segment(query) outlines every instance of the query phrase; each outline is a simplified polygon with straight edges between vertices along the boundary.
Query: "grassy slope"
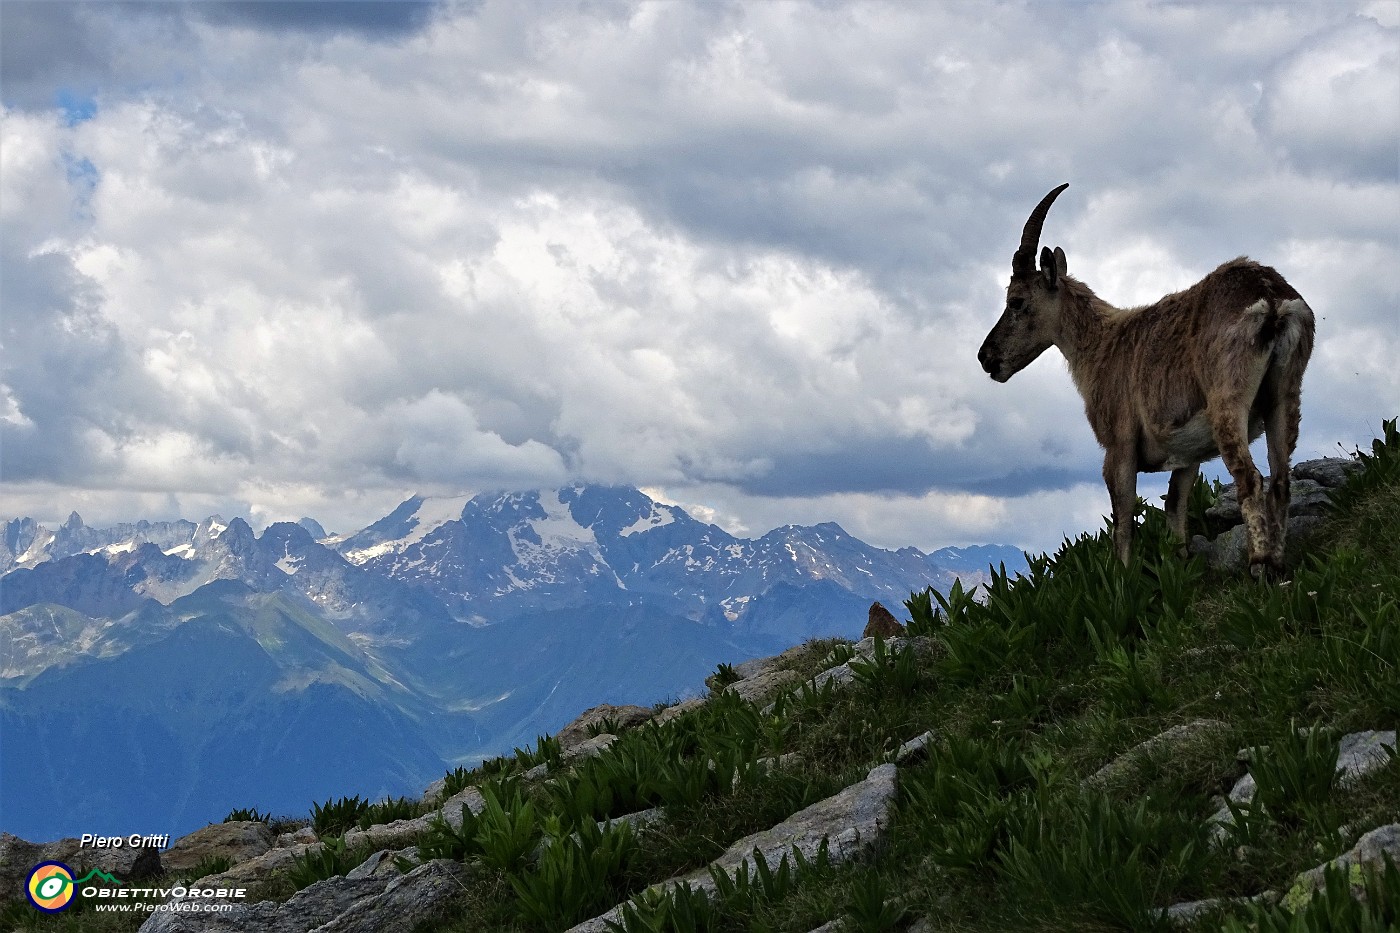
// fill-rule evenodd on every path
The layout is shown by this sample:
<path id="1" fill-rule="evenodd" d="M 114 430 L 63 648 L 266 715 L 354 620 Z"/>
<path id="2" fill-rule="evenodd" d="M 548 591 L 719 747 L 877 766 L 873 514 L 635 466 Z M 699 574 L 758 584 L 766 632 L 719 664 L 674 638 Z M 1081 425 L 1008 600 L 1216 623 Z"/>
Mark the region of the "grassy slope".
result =
<path id="1" fill-rule="evenodd" d="M 652 882 L 703 865 L 736 838 L 768 826 L 857 778 L 906 740 L 931 728 L 938 736 L 929 761 L 901 770 L 899 803 L 887 843 L 870 862 L 747 881 L 718 904 L 658 903 L 632 928 L 805 931 L 842 916 L 856 929 L 897 929 L 922 917 L 936 930 L 1150 929 L 1161 923 L 1151 909 L 1186 900 L 1286 888 L 1293 875 L 1349 848 L 1359 834 L 1400 814 L 1400 764 L 1392 763 L 1347 790 L 1331 787 L 1329 756 L 1341 732 L 1396 727 L 1400 704 L 1400 440 L 1391 429 L 1311 547 L 1311 556 L 1289 581 L 1276 585 L 1210 576 L 1199 563 L 1170 558 L 1160 513 L 1148 511 L 1141 539 L 1144 557 L 1127 570 L 1116 564 L 1105 533 L 1068 541 L 1054 557 L 1034 562 L 1028 580 L 995 580 L 984 603 L 956 593 L 936 608 L 912 599 L 913 631 L 934 637 L 935 651 L 867 666 L 851 690 L 797 694 L 769 716 L 725 698 L 662 728 L 636 729 L 573 776 L 530 787 L 514 775 L 552 752 L 548 745 L 465 776 L 504 804 L 463 833 L 439 832 L 422 844 L 424 856 L 449 854 L 473 862 L 474 883 L 447 917 L 419 931 L 551 930 L 593 915 Z M 1274 780 L 1256 766 L 1264 802 L 1222 849 L 1207 842 L 1205 822 L 1241 771 L 1236 749 L 1268 744 Z M 1203 718 L 1226 726 L 1131 768 L 1091 791 L 1082 780 L 1143 739 Z M 665 830 L 568 837 L 594 820 L 660 803 L 668 809 Z M 133 929 L 85 912 L 36 922 L 36 928 Z M 790 663 L 810 674 L 833 645 L 822 643 Z M 543 833 L 557 838 L 538 866 L 527 857 Z M 780 770 L 755 766 L 757 757 L 796 752 Z M 1200 930 L 1231 923 L 1229 911 L 1199 921 Z M 283 880 L 265 893 L 285 898 L 293 887 Z M 1310 740 L 1295 737 L 1301 726 L 1323 726 Z M 1389 891 L 1390 923 L 1400 891 Z M 32 912 L 0 920 L 39 921 Z"/>

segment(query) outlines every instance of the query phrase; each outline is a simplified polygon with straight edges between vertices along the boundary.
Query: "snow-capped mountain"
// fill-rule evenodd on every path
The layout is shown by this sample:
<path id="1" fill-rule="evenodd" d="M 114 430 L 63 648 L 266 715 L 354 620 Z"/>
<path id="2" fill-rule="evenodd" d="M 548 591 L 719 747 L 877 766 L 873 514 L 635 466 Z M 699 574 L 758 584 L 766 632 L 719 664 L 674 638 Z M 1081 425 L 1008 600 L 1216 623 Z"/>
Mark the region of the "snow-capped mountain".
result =
<path id="1" fill-rule="evenodd" d="M 898 612 L 911 591 L 986 575 L 984 558 L 1022 567 L 1006 547 L 945 553 L 873 548 L 833 524 L 782 527 L 755 539 L 740 538 L 630 487 L 576 486 L 563 489 L 450 498 L 411 497 L 386 517 L 357 532 L 329 538 L 314 520 L 270 525 L 259 535 L 241 518 L 89 527 L 75 514 L 55 530 L 23 518 L 7 522 L 0 560 L 0 727 L 7 737 L 41 739 L 88 709 L 102 708 L 111 727 L 98 737 L 108 769 L 80 770 L 78 758 L 54 758 L 38 778 L 11 754 L 0 765 L 0 811 L 7 823 L 40 837 L 82 831 L 127 815 L 114 832 L 146 831 L 138 821 L 179 796 L 179 820 L 218 819 L 224 814 L 200 809 L 230 797 L 207 783 L 233 760 L 249 775 L 287 769 L 288 749 L 300 743 L 324 758 L 366 741 L 380 752 L 251 783 L 263 791 L 245 804 L 287 813 L 307 808 L 319 791 L 297 775 L 334 774 L 342 792 L 405 793 L 436 767 L 510 750 L 598 703 L 650 702 L 699 690 L 714 665 L 772 652 L 812 636 L 859 636 L 872 599 Z M 48 826 L 54 815 L 25 810 L 42 792 L 35 780 L 64 783 L 73 806 L 63 815 L 74 825 Z M 127 809 L 108 787 L 114 775 L 141 788 Z M 153 752 L 151 735 L 173 744 L 169 754 Z"/>
<path id="2" fill-rule="evenodd" d="M 490 619 L 525 609 L 554 608 L 606 597 L 656 600 L 687 618 L 738 622 L 752 600 L 779 583 L 800 585 L 827 580 L 848 591 L 898 604 L 913 590 L 950 585 L 956 574 L 916 548 L 887 551 L 863 543 L 832 522 L 811 527 L 785 526 L 756 539 L 740 539 L 713 525 L 699 522 L 679 507 L 659 503 L 632 487 L 581 486 L 563 489 L 459 499 L 410 498 L 384 519 L 355 534 L 325 542 L 351 562 L 434 593 L 458 613 Z M 987 567 L 973 568 L 963 559 L 957 573 L 981 579 Z M 1014 551 L 1013 570 L 1022 558 Z"/>

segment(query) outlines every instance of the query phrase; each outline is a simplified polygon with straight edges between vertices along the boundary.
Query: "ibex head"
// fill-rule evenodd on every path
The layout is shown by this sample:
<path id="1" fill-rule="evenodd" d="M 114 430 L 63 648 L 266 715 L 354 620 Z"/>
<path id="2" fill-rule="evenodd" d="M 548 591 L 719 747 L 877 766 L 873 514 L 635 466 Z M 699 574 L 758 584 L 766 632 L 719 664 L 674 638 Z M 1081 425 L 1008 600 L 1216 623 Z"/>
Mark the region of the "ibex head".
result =
<path id="1" fill-rule="evenodd" d="M 1008 287 L 1006 309 L 979 349 L 978 358 L 985 371 L 996 381 L 1004 382 L 1028 365 L 1053 344 L 1058 314 L 1060 278 L 1067 272 L 1066 258 L 1062 249 L 1040 248 L 1040 270 L 1036 269 L 1036 256 L 1042 227 L 1051 205 L 1068 184 L 1062 184 L 1045 196 L 1032 212 L 1024 227 L 1021 243 L 1012 260 L 1012 276 Z"/>

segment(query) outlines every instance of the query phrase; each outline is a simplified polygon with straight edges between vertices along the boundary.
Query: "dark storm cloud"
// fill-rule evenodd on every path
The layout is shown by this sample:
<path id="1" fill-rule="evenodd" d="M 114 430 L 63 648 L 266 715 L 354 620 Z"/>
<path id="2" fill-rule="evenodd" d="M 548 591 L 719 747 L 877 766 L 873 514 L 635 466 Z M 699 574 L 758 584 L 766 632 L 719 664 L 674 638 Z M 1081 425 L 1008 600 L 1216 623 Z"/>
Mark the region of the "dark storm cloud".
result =
<path id="1" fill-rule="evenodd" d="M 148 87 L 159 80 L 177 77 L 182 68 L 171 67 L 181 49 L 192 49 L 197 43 L 188 26 L 190 20 L 218 26 L 240 26 L 264 31 L 326 35 L 348 34 L 372 40 L 396 40 L 420 30 L 430 21 L 437 3 L 426 0 L 351 0 L 344 2 L 257 0 L 250 2 L 81 2 L 75 0 L 5 0 L 0 5 L 0 97 L 7 106 L 34 110 L 63 104 L 64 99 L 86 101 L 101 91 L 112 93 Z"/>
<path id="2" fill-rule="evenodd" d="M 51 107 L 58 103 L 57 95 L 62 92 L 91 95 L 113 76 L 114 49 L 105 37 L 91 28 L 88 5 L 84 4 L 41 0 L 8 0 L 0 5 L 0 97 L 7 106 L 30 108 Z"/>
<path id="3" fill-rule="evenodd" d="M 188 7 L 191 14 L 210 23 L 246 25 L 269 30 L 295 30 L 311 32 L 348 32 L 371 38 L 400 36 L 420 30 L 432 14 L 434 3 L 428 0 L 350 0 L 341 3 L 330 0 L 293 0 L 234 2 L 197 2 Z"/>

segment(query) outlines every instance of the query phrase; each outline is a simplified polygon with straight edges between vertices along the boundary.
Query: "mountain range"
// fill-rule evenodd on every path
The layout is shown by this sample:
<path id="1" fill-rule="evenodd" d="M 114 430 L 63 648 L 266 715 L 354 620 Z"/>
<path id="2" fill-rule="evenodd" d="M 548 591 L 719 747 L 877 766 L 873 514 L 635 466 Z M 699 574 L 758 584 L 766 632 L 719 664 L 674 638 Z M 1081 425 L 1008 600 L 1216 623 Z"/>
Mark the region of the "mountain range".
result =
<path id="1" fill-rule="evenodd" d="M 525 745 L 597 703 L 650 703 L 699 691 L 715 665 L 774 652 L 813 636 L 858 637 L 873 599 L 896 610 L 911 591 L 985 579 L 989 565 L 1024 568 L 1021 551 L 1001 544 L 935 551 L 875 549 L 831 523 L 779 528 L 755 539 L 740 538 L 630 487 L 577 486 L 563 489 L 451 498 L 412 497 L 382 519 L 355 533 L 329 536 L 314 520 L 269 525 L 259 536 L 242 518 L 87 526 L 76 513 L 55 530 L 23 517 L 5 523 L 0 560 L 0 828 L 32 839 L 73 834 L 183 833 L 240 806 L 296 814 L 335 793 L 376 797 L 417 792 L 446 768 Z"/>

